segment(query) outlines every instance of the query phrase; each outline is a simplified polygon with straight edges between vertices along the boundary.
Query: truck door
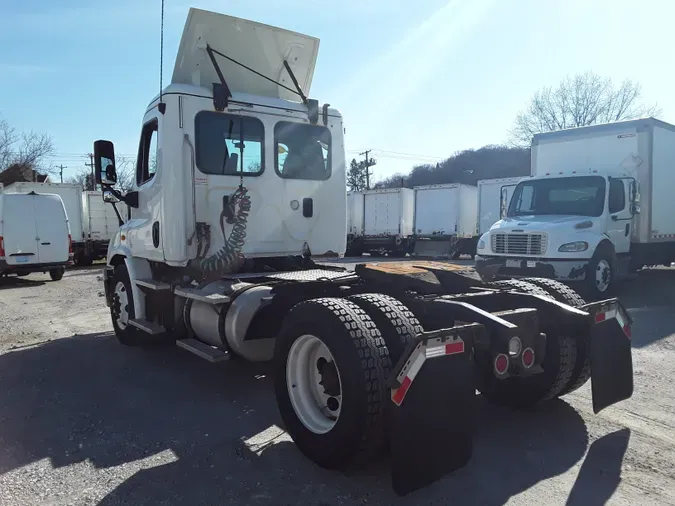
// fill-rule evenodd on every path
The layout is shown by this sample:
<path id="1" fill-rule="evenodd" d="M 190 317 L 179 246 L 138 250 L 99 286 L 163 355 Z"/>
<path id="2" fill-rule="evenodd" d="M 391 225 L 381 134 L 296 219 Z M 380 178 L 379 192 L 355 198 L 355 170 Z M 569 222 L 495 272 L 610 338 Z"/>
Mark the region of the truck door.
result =
<path id="1" fill-rule="evenodd" d="M 615 178 L 609 178 L 608 210 L 609 214 L 608 219 L 607 232 L 613 244 L 617 254 L 629 252 L 632 228 L 632 214 L 630 208 L 630 199 L 628 193 L 629 184 L 626 180 Z"/>
<path id="2" fill-rule="evenodd" d="M 138 208 L 132 208 L 132 220 L 127 231 L 130 248 L 134 256 L 160 261 L 164 259 L 161 230 L 163 226 L 160 222 L 161 218 L 161 182 L 157 179 L 161 177 L 161 162 L 158 149 L 158 142 L 160 131 L 160 117 L 149 115 L 142 129 L 136 168 L 134 187 L 138 192 Z"/>
<path id="3" fill-rule="evenodd" d="M 66 212 L 61 198 L 56 195 L 33 195 L 35 214 L 35 225 L 38 256 L 38 262 L 43 264 L 67 262 L 69 258 L 69 250 L 68 239 L 69 229 Z"/>

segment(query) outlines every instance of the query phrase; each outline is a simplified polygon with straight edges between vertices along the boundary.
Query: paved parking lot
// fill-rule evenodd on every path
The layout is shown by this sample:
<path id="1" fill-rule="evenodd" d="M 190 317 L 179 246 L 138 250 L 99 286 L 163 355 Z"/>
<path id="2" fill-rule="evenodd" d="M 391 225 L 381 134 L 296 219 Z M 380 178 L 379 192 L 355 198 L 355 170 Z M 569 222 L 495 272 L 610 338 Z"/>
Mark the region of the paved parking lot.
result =
<path id="1" fill-rule="evenodd" d="M 636 388 L 634 398 L 593 416 L 589 385 L 544 409 L 526 413 L 500 409 L 481 402 L 474 456 L 468 467 L 402 500 L 390 491 L 387 461 L 352 476 L 321 470 L 305 459 L 281 429 L 267 368 L 234 361 L 214 366 L 177 348 L 149 351 L 122 347 L 116 342 L 102 295 L 99 268 L 68 271 L 61 282 L 50 282 L 48 276 L 34 275 L 24 279 L 0 281 L 0 503 L 4 505 L 233 504 L 296 504 L 321 505 L 356 504 L 520 504 L 524 505 L 675 504 L 675 268 L 643 271 L 638 279 L 622 287 L 621 297 L 634 318 L 633 339 Z"/>

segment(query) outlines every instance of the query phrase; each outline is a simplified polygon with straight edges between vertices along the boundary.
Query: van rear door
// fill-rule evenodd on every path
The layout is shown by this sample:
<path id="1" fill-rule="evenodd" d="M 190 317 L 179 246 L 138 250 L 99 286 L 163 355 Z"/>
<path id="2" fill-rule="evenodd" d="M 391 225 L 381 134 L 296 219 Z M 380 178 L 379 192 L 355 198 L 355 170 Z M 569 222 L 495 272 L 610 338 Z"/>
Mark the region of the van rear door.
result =
<path id="1" fill-rule="evenodd" d="M 38 251 L 36 238 L 35 217 L 34 196 L 25 194 L 6 194 L 2 196 L 3 204 L 1 211 L 3 224 L 3 236 L 7 265 L 27 265 L 39 263 Z"/>
<path id="2" fill-rule="evenodd" d="M 34 195 L 35 223 L 37 246 L 39 263 L 46 264 L 67 262 L 69 258 L 69 246 L 68 242 L 69 226 L 64 205 L 60 196 L 53 194 Z"/>

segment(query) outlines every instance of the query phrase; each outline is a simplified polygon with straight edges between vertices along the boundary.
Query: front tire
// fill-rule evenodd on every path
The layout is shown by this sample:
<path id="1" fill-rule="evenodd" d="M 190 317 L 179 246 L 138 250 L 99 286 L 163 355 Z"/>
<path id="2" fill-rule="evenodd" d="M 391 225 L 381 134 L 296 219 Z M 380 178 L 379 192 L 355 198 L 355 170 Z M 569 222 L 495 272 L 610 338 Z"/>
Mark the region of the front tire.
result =
<path id="1" fill-rule="evenodd" d="M 602 300 L 610 297 L 614 290 L 616 281 L 615 264 L 612 257 L 611 251 L 605 247 L 596 252 L 587 267 L 586 286 L 589 298 L 596 300 Z"/>
<path id="2" fill-rule="evenodd" d="M 276 340 L 274 356 L 274 388 L 279 411 L 287 431 L 301 452 L 321 467 L 332 469 L 344 469 L 371 459 L 385 447 L 382 409 L 389 398 L 385 380 L 392 368 L 388 350 L 382 336 L 369 316 L 353 302 L 335 298 L 321 298 L 298 303 L 289 313 Z"/>
<path id="3" fill-rule="evenodd" d="M 52 281 L 59 281 L 63 278 L 65 271 L 65 267 L 58 267 L 60 268 L 51 269 L 49 272 L 50 277 Z"/>

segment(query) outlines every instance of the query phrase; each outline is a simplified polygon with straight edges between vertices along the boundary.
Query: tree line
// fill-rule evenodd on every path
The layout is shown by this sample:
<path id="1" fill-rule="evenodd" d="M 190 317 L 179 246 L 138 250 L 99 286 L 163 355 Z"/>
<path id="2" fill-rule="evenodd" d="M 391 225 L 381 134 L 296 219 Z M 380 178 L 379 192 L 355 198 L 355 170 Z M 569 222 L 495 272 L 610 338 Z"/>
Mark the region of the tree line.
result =
<path id="1" fill-rule="evenodd" d="M 440 163 L 416 165 L 406 174 L 396 174 L 378 180 L 372 188 L 409 187 L 434 184 L 457 183 L 475 185 L 480 179 L 526 176 L 530 174 L 530 145 L 532 137 L 538 133 L 646 117 L 658 117 L 662 112 L 657 105 L 643 104 L 640 84 L 628 79 L 616 85 L 611 79 L 599 76 L 591 71 L 564 78 L 556 87 L 547 86 L 536 91 L 526 106 L 517 116 L 508 134 L 507 144 L 499 145 L 490 145 L 477 149 L 470 149 L 459 151 Z M 364 164 L 353 159 L 348 170 L 347 185 L 349 190 L 360 191 L 366 189 Z"/>

